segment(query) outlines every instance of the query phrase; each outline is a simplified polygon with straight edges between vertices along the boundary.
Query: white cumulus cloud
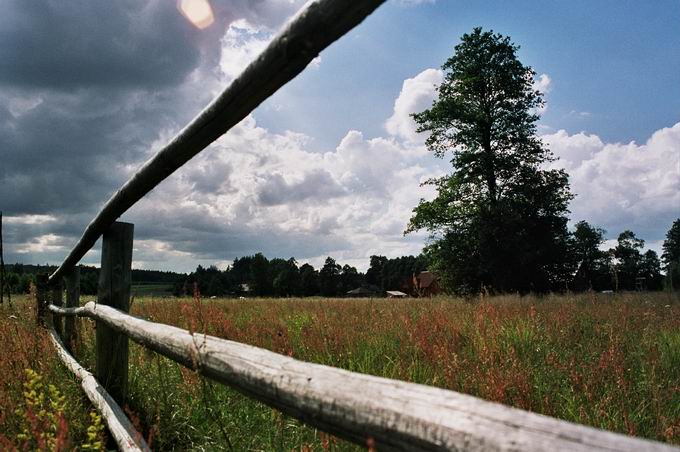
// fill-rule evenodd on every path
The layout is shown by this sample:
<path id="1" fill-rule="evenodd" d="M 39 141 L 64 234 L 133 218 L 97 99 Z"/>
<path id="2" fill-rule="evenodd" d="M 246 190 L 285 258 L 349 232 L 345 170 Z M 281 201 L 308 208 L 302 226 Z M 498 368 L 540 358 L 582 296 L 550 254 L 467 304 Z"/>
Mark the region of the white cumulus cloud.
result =
<path id="1" fill-rule="evenodd" d="M 543 73 L 534 81 L 533 88 L 539 91 L 543 94 L 549 93 L 552 89 L 552 80 L 548 74 Z"/>
<path id="2" fill-rule="evenodd" d="M 680 217 L 680 122 L 671 127 L 659 129 L 643 144 L 631 143 L 606 143 L 597 135 L 581 133 L 571 135 L 563 130 L 542 137 L 544 141 L 560 159 L 554 165 L 563 167 L 569 172 L 572 191 L 578 195 L 571 205 L 572 218 L 576 220 L 585 219 L 605 228 L 614 236 L 625 229 L 631 229 L 641 237 L 650 240 L 661 239 L 674 219 Z"/>
<path id="3" fill-rule="evenodd" d="M 436 98 L 436 88 L 443 82 L 443 72 L 438 69 L 429 68 L 421 72 L 413 78 L 406 79 L 403 83 L 402 89 L 394 104 L 394 111 L 391 117 L 386 121 L 385 126 L 388 133 L 392 135 L 414 143 L 424 141 L 424 137 L 416 132 L 416 125 L 413 119 L 410 115 L 416 112 L 420 112 L 431 106 L 432 101 Z"/>
<path id="4" fill-rule="evenodd" d="M 423 237 L 418 235 L 402 236 L 412 211 L 421 197 L 432 197 L 431 187 L 418 187 L 424 179 L 441 174 L 440 161 L 432 159 L 423 147 L 383 137 L 366 139 L 360 131 L 350 130 L 332 152 L 320 153 L 308 149 L 309 137 L 294 132 L 274 133 L 258 125 L 253 117 L 249 116 L 210 148 L 199 155 L 134 208 L 130 216 L 139 231 L 152 230 L 154 243 L 169 243 L 174 253 L 164 252 L 165 248 L 156 246 L 155 250 L 170 261 L 208 262 L 228 259 L 261 251 L 270 256 L 294 257 L 320 265 L 328 254 L 365 269 L 371 254 L 401 255 L 419 253 L 422 247 Z"/>
<path id="5" fill-rule="evenodd" d="M 221 48 L 220 69 L 229 81 L 237 77 L 258 54 L 265 49 L 272 38 L 273 34 L 263 27 L 257 27 L 253 25 L 245 19 L 240 19 L 231 23 L 228 28 L 221 41 Z"/>

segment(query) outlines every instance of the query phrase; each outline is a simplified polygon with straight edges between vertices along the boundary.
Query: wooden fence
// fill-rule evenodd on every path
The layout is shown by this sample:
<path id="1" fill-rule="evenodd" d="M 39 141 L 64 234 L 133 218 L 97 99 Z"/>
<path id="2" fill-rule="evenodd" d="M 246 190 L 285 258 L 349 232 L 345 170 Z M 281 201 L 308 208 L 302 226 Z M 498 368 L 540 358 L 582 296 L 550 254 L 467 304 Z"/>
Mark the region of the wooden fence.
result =
<path id="1" fill-rule="evenodd" d="M 385 0 L 318 0 L 309 4 L 229 86 L 167 145 L 152 158 L 106 203 L 61 265 L 51 276 L 41 275 L 37 281 L 37 320 L 46 327 L 61 359 L 78 378 L 85 393 L 102 415 L 120 450 L 149 450 L 143 438 L 136 432 L 116 402 L 124 402 L 127 390 L 128 338 L 207 377 L 230 386 L 308 424 L 361 445 L 371 440 L 378 450 L 632 450 L 664 451 L 677 450 L 671 446 L 599 430 L 508 407 L 451 391 L 351 372 L 331 367 L 303 362 L 259 348 L 140 319 L 128 314 L 134 225 L 115 221 L 154 187 L 250 113 L 255 107 L 303 70 L 322 50 L 353 28 Z M 79 307 L 79 283 L 78 262 L 101 236 L 103 240 L 97 300 Z M 74 316 L 87 317 L 96 321 L 96 377 L 81 367 L 69 353 L 76 338 Z M 62 301 L 64 285 L 66 289 L 66 307 Z"/>

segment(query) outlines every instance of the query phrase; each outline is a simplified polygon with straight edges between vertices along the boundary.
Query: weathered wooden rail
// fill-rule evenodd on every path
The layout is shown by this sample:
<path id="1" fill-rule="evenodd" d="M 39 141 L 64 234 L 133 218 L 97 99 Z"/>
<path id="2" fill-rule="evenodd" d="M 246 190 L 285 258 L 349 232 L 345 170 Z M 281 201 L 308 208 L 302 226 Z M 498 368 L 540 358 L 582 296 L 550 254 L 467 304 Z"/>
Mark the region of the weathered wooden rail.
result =
<path id="1" fill-rule="evenodd" d="M 86 394 L 103 416 L 120 450 L 149 450 L 141 437 L 134 429 L 116 402 L 124 402 L 127 394 L 128 338 L 210 378 L 233 387 L 308 424 L 365 446 L 369 440 L 380 450 L 553 450 L 576 451 L 594 450 L 664 451 L 677 450 L 671 446 L 599 430 L 504 406 L 447 390 L 354 373 L 331 367 L 307 363 L 255 347 L 140 319 L 128 314 L 132 255 L 133 225 L 115 221 L 154 187 L 245 117 L 258 105 L 304 69 L 318 53 L 359 23 L 385 0 L 319 0 L 309 3 L 234 81 L 172 140 L 152 158 L 116 193 L 105 204 L 60 266 L 52 275 L 38 275 L 36 315 L 39 323 L 45 325 L 61 359 L 78 378 Z M 78 364 L 68 352 L 77 336 L 74 320 L 76 316 L 92 318 L 97 322 L 96 347 L 96 378 Z M 102 259 L 96 304 L 91 302 L 80 308 L 78 262 L 102 235 Z M 66 307 L 62 306 L 63 282 L 66 287 Z"/>
<path id="2" fill-rule="evenodd" d="M 83 368 L 69 353 L 54 329 L 49 329 L 48 334 L 57 351 L 60 358 L 66 366 L 79 379 L 82 388 L 94 406 L 102 415 L 113 438 L 122 450 L 131 451 L 146 451 L 150 450 L 143 438 L 134 428 L 121 408 L 89 371 Z"/>

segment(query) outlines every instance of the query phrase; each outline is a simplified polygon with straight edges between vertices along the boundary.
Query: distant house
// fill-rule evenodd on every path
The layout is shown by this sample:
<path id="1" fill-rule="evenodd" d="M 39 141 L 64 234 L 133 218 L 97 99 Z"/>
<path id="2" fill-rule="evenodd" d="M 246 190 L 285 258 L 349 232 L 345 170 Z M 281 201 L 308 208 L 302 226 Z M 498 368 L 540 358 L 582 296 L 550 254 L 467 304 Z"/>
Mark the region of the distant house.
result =
<path id="1" fill-rule="evenodd" d="M 380 295 L 379 291 L 371 287 L 362 286 L 352 290 L 346 292 L 346 297 L 360 298 L 363 297 L 376 297 Z"/>
<path id="2" fill-rule="evenodd" d="M 245 283 L 241 283 L 240 286 L 241 292 L 245 293 L 249 293 L 251 290 L 249 284 Z"/>
<path id="3" fill-rule="evenodd" d="M 436 276 L 432 273 L 428 271 L 423 271 L 416 275 L 413 276 L 414 288 L 419 297 L 431 297 L 440 293 L 441 293 L 441 289 L 438 283 Z"/>
<path id="4" fill-rule="evenodd" d="M 390 298 L 406 298 L 407 296 L 407 294 L 403 292 L 399 291 L 387 291 L 387 297 Z"/>

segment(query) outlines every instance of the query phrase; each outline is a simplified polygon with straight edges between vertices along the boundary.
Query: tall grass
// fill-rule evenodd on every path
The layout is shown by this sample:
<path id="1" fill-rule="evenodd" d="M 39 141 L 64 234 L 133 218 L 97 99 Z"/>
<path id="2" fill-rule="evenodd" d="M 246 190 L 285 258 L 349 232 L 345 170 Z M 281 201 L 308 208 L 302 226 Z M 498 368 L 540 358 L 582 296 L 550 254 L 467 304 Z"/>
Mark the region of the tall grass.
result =
<path id="1" fill-rule="evenodd" d="M 507 296 L 466 300 L 445 297 L 431 300 L 266 299 L 222 300 L 136 298 L 133 314 L 155 321 L 262 347 L 300 359 L 366 373 L 442 387 L 567 420 L 637 436 L 680 444 L 680 301 L 676 294 L 635 294 L 526 297 Z M 182 450 L 308 450 L 351 449 L 356 447 L 303 425 L 224 386 L 211 383 L 185 368 L 133 344 L 130 357 L 130 393 L 126 409 L 154 448 Z M 86 320 L 78 359 L 92 367 L 94 362 L 92 324 Z"/>
<path id="2" fill-rule="evenodd" d="M 680 444 L 680 369 L 677 342 L 680 335 L 680 301 L 666 294 L 642 294 L 604 295 L 586 294 L 574 296 L 523 297 L 509 296 L 477 299 L 472 302 L 448 297 L 431 300 L 266 299 L 234 300 L 137 300 L 133 310 L 135 314 L 156 321 L 262 347 L 303 360 L 386 377 L 443 387 L 567 420 L 619 432 Z M 299 447 L 323 448 L 328 438 L 228 389 L 206 382 L 180 366 L 134 347 L 131 389 L 131 405 L 162 446 L 227 448 L 226 436 L 235 449 L 269 449 Z"/>
<path id="3" fill-rule="evenodd" d="M 92 408 L 80 389 L 79 385 L 70 372 L 62 366 L 44 329 L 35 327 L 34 304 L 25 296 L 14 300 L 13 306 L 0 305 L 0 342 L 2 349 L 0 360 L 0 450 L 39 450 L 62 451 L 87 448 L 96 449 L 102 444 L 103 438 L 98 429 L 93 432 L 92 427 L 98 420 L 90 416 Z"/>

